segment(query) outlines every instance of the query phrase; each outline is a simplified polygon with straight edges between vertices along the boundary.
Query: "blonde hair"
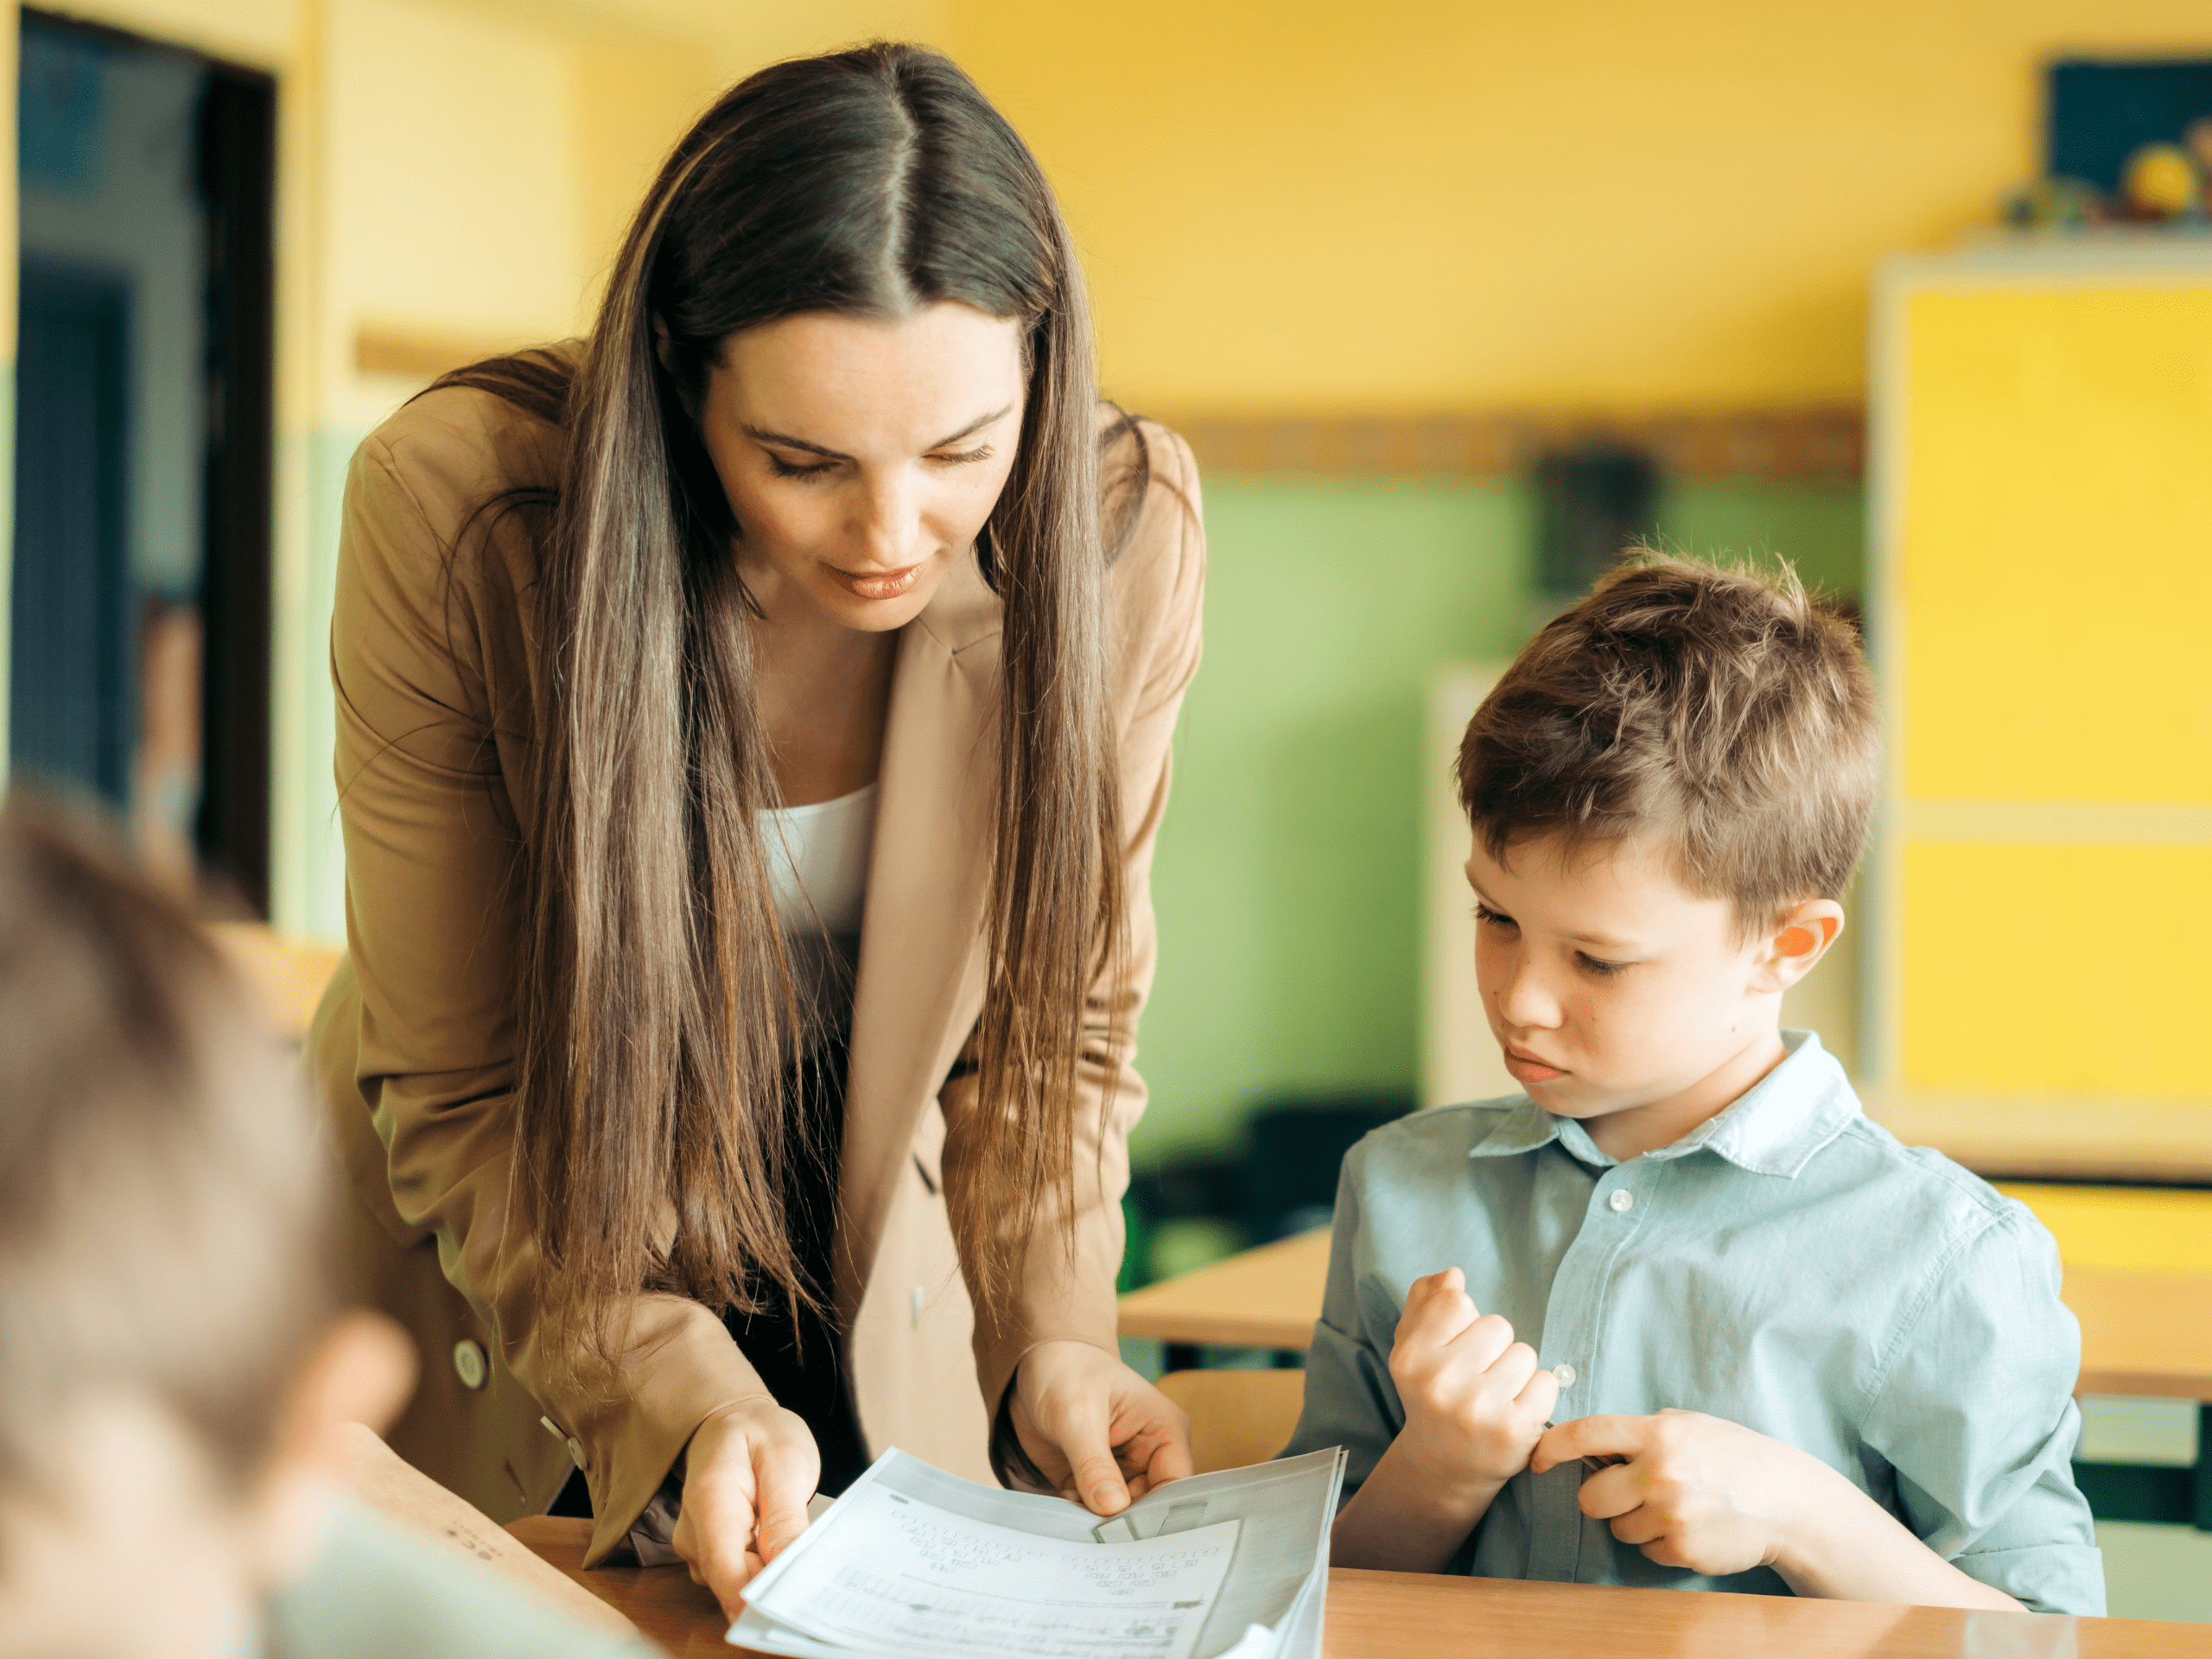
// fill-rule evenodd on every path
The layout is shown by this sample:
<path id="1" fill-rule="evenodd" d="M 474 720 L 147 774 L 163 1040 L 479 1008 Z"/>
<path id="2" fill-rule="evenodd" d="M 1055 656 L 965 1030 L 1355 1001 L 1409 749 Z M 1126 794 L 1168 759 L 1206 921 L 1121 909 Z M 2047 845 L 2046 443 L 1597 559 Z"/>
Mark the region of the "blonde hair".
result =
<path id="1" fill-rule="evenodd" d="M 1771 575 L 1646 552 L 1637 553 L 1532 639 L 1478 711 L 1464 735 L 1456 770 L 1460 802 L 1491 857 L 1503 860 L 1518 842 L 1554 836 L 1567 853 L 1592 843 L 1642 841 L 1672 853 L 1682 886 L 1699 897 L 1729 899 L 1742 928 L 1757 930 L 1796 901 L 1844 896 L 1863 848 L 1880 781 L 1880 741 L 1876 693 L 1853 625 L 1836 607 L 1808 594 L 1786 564 Z"/>
<path id="2" fill-rule="evenodd" d="M 0 815 L 0 1493 L 45 1484 L 46 1442 L 73 1400 L 109 1390 L 142 1394 L 169 1409 L 205 1449 L 220 1476 L 241 1491 L 264 1465 L 285 1394 L 338 1311 L 329 1161 L 318 1152 L 294 1062 L 252 1012 L 245 992 L 190 919 L 102 847 L 94 834 L 18 797 Z"/>

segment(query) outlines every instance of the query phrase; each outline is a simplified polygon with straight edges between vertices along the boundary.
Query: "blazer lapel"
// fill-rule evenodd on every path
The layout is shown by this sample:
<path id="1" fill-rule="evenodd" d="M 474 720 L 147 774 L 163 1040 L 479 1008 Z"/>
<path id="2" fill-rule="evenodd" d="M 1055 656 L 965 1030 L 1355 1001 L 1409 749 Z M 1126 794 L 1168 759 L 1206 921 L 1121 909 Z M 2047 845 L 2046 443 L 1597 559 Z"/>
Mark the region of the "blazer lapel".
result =
<path id="1" fill-rule="evenodd" d="M 982 938 L 995 792 L 1001 607 L 969 556 L 957 563 L 931 604 L 901 632 L 879 776 L 878 807 L 856 980 L 841 1166 L 836 1302 L 849 1323 L 861 1305 L 893 1192 L 910 1158 L 923 1112 L 956 1058 L 982 1004 Z"/>

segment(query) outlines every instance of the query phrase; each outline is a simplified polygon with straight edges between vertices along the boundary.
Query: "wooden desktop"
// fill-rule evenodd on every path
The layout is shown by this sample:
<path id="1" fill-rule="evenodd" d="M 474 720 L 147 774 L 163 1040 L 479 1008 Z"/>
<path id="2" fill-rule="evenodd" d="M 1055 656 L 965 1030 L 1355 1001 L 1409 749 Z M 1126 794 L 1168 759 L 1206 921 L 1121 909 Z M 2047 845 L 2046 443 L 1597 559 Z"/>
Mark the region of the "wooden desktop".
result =
<path id="1" fill-rule="evenodd" d="M 1471 1579 L 1337 1569 L 1331 1573 L 1324 1638 L 1324 1659 L 1403 1659 L 1403 1656 L 1477 1650 L 1499 1655 L 1540 1654 L 1546 1659 L 1611 1659 L 1625 1652 L 1644 1659 L 1695 1655 L 1703 1659 L 1758 1659 L 1784 1650 L 1802 1659 L 1839 1659 L 1878 1654 L 1887 1659 L 2130 1659 L 2212 1653 L 2212 1628 L 2189 1624 L 1904 1607 L 1715 1593 Z M 678 1659 L 730 1653 L 721 1637 L 727 1624 L 711 1595 L 678 1567 L 582 1569 L 588 1521 L 534 1516 L 512 1523 L 512 1535 L 625 1616 Z"/>

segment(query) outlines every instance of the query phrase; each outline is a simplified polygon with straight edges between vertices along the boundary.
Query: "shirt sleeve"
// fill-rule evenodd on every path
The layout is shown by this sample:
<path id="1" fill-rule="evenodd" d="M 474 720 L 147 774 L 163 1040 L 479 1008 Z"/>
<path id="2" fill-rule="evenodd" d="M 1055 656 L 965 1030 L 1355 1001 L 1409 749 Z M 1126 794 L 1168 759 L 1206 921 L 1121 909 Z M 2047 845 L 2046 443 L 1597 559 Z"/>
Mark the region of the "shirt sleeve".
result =
<path id="1" fill-rule="evenodd" d="M 2088 1508 L 2071 1477 L 2080 1418 L 2071 1395 L 2081 1363 L 2079 1326 L 2060 1299 L 2060 1271 L 2055 1243 L 2024 1207 L 2014 1202 L 1938 1267 L 1920 1310 L 1899 1340 L 1863 1427 L 1865 1443 L 1891 1465 L 1900 1516 L 1929 1547 L 1973 1578 L 2005 1592 L 2035 1611 L 2098 1616 L 2105 1611 L 2103 1573 Z"/>
<path id="2" fill-rule="evenodd" d="M 1370 1333 L 1359 1293 L 1360 1264 L 1368 1253 L 1358 1172 L 1363 1161 L 1357 1147 L 1345 1159 L 1336 1201 L 1329 1266 L 1322 1308 L 1307 1358 L 1303 1408 L 1285 1457 L 1341 1446 L 1347 1454 L 1340 1498 L 1346 1501 L 1362 1486 L 1404 1423 L 1404 1413 L 1388 1370 L 1391 1332 Z"/>

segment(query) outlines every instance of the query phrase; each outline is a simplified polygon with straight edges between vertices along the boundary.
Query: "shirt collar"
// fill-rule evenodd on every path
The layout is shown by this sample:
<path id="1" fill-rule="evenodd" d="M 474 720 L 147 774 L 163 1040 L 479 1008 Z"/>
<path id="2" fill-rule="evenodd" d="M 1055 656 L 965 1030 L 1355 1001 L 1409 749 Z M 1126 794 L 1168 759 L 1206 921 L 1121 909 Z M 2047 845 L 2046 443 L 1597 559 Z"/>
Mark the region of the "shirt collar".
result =
<path id="1" fill-rule="evenodd" d="M 1859 1105 L 1840 1066 L 1810 1031 L 1784 1031 L 1785 1058 L 1745 1095 L 1673 1144 L 1642 1154 L 1650 1160 L 1666 1160 L 1707 1149 L 1750 1173 L 1793 1178 L 1859 1115 Z M 1490 1133 L 1472 1148 L 1470 1156 L 1508 1155 L 1534 1151 L 1555 1140 L 1578 1160 L 1604 1168 L 1618 1162 L 1598 1148 L 1580 1121 L 1548 1114 L 1525 1096 L 1505 1104 Z"/>

